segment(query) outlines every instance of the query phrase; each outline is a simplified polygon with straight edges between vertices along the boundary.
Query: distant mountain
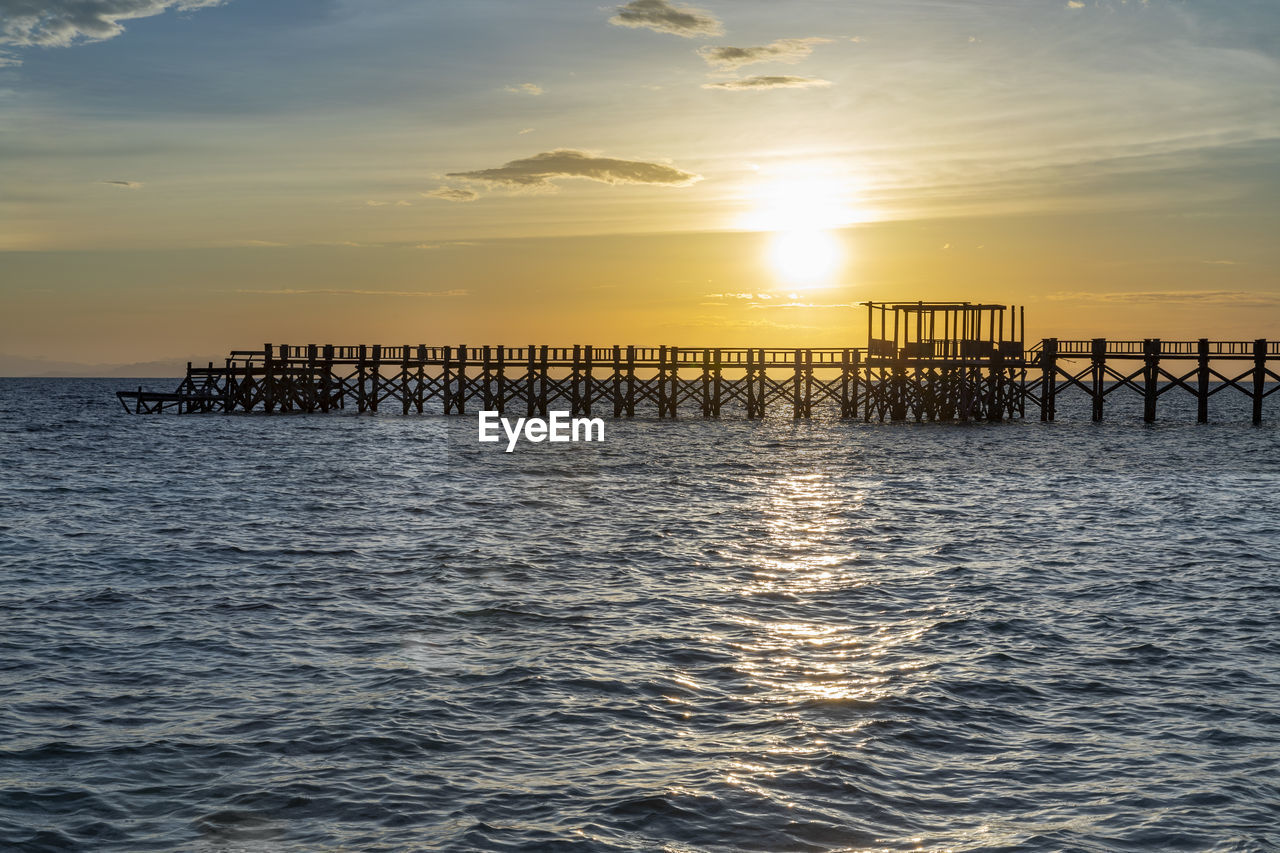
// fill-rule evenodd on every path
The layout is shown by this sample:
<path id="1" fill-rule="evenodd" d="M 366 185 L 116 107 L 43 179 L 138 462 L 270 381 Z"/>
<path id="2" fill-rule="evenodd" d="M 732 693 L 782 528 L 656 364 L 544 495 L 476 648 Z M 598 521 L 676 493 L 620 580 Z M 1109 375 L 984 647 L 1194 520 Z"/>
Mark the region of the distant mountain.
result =
<path id="1" fill-rule="evenodd" d="M 225 355 L 212 360 L 208 357 L 176 358 L 134 363 L 85 363 L 0 354 L 0 376 L 15 377 L 93 377 L 168 378 L 185 376 L 187 360 L 201 365 L 213 360 L 215 364 L 223 363 Z"/>

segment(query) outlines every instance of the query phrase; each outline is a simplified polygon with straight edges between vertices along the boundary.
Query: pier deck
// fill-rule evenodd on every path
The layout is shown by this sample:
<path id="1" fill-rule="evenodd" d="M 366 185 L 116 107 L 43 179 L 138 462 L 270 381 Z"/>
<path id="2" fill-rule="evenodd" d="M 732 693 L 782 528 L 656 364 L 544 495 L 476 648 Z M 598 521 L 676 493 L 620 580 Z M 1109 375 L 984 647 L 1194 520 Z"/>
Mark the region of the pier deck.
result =
<path id="1" fill-rule="evenodd" d="M 697 415 L 713 419 L 731 411 L 753 419 L 780 412 L 798 418 L 812 417 L 815 406 L 826 406 L 843 417 L 867 420 L 998 420 L 1031 416 L 1054 421 L 1058 396 L 1071 388 L 1089 395 L 1093 420 L 1103 420 L 1107 401 L 1117 394 L 1139 394 L 1143 400 L 1145 421 L 1155 421 L 1157 401 L 1168 394 L 1189 394 L 1196 399 L 1198 422 L 1209 420 L 1209 400 L 1222 393 L 1239 393 L 1251 400 L 1253 422 L 1262 422 L 1264 400 L 1280 389 L 1280 341 L 1049 339 L 1026 350 L 972 347 L 938 352 L 857 348 L 705 348 L 613 346 L 400 346 L 264 345 L 262 349 L 234 351 L 223 365 L 191 366 L 175 392 L 121 391 L 117 395 L 127 411 L 135 413 L 388 411 L 458 414 L 484 409 L 532 416 L 563 408 L 576 416 Z"/>
<path id="2" fill-rule="evenodd" d="M 1102 421 L 1108 397 L 1125 392 L 1142 395 L 1145 422 L 1154 422 L 1160 397 L 1185 391 L 1197 400 L 1197 422 L 1207 422 L 1211 397 L 1235 391 L 1250 399 L 1254 424 L 1263 420 L 1263 401 L 1280 387 L 1280 341 L 1046 339 L 1026 348 L 1022 308 L 963 302 L 868 303 L 866 348 L 716 348 L 593 346 L 272 345 L 231 352 L 224 365 L 192 366 L 174 392 L 121 391 L 116 395 L 126 410 L 135 413 L 326 412 L 337 411 L 463 414 L 477 409 L 544 418 L 553 409 L 579 416 L 656 414 L 661 419 L 696 412 L 706 419 L 737 413 L 756 419 L 781 410 L 795 418 L 812 418 L 815 406 L 867 421 L 993 421 L 1026 418 L 1029 409 L 1045 421 L 1056 420 L 1058 395 L 1073 388 L 1090 395 L 1092 420 Z"/>

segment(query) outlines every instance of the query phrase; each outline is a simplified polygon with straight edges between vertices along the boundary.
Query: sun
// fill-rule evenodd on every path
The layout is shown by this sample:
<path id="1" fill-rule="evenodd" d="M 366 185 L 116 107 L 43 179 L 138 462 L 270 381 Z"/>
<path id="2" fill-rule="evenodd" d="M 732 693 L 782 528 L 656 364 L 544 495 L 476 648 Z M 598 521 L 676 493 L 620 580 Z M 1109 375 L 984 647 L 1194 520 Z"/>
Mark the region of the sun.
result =
<path id="1" fill-rule="evenodd" d="M 810 289 L 836 284 L 843 270 L 845 260 L 844 243 L 837 230 L 865 219 L 850 203 L 855 194 L 848 180 L 828 165 L 795 163 L 760 171 L 748 190 L 749 208 L 739 224 L 751 230 L 772 232 L 766 251 L 767 262 L 779 285 L 787 288 Z"/>
<path id="2" fill-rule="evenodd" d="M 772 235 L 768 252 L 770 264 L 780 282 L 789 286 L 806 288 L 820 286 L 832 282 L 842 268 L 843 254 L 838 239 L 828 231 L 812 229 L 797 229 L 776 232 Z"/>

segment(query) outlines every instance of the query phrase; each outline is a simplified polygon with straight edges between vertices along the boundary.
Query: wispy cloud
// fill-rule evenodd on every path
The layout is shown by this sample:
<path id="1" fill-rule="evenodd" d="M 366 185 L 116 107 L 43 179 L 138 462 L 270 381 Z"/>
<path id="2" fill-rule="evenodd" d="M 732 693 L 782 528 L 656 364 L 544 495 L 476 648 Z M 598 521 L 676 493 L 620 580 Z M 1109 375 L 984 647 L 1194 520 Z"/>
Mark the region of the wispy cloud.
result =
<path id="1" fill-rule="evenodd" d="M 189 10 L 218 5 L 222 0 L 0 0 L 0 44 L 16 46 L 69 46 L 78 40 L 97 41 L 109 39 L 123 32 L 122 21 L 159 15 L 169 9 Z"/>
<path id="2" fill-rule="evenodd" d="M 860 303 L 816 303 L 795 301 L 785 302 L 775 302 L 768 303 L 752 302 L 746 306 L 751 309 L 763 309 L 767 308 L 788 309 L 798 308 L 817 309 L 846 309 L 859 307 Z"/>
<path id="3" fill-rule="evenodd" d="M 235 293 L 252 295 L 283 296 L 335 295 L 342 296 L 404 296 L 427 297 L 455 297 L 469 295 L 466 289 L 458 289 L 435 291 L 368 290 L 364 289 L 303 289 L 283 288 L 281 289 L 237 289 Z"/>
<path id="4" fill-rule="evenodd" d="M 715 36 L 723 33 L 723 25 L 715 16 L 706 11 L 692 7 L 678 7 L 665 0 L 633 0 L 618 8 L 617 14 L 610 19 L 610 23 L 619 26 L 648 29 L 673 34 L 684 37 Z"/>
<path id="5" fill-rule="evenodd" d="M 115 186 L 127 189 L 140 189 L 144 184 L 141 182 L 125 180 L 103 180 L 98 182 L 99 183 L 104 185 Z"/>
<path id="6" fill-rule="evenodd" d="M 601 157 L 585 151 L 570 149 L 557 149 L 528 157 L 510 161 L 500 167 L 472 171 L 447 173 L 447 177 L 476 181 L 512 188 L 550 188 L 556 178 L 581 178 L 614 185 L 627 184 L 681 186 L 701 180 L 701 176 L 661 163 Z"/>
<path id="7" fill-rule="evenodd" d="M 1280 305 L 1280 293 L 1232 290 L 1169 290 L 1165 291 L 1091 292 L 1079 291 L 1062 291 L 1048 294 L 1046 298 L 1052 301 L 1090 302 L 1133 304 L 1150 303 L 1198 305 L 1218 305 L 1244 307 L 1267 307 Z"/>
<path id="8" fill-rule="evenodd" d="M 755 76 L 722 82 L 704 83 L 702 88 L 711 89 L 740 90 L 753 90 L 787 88 L 807 88 L 826 87 L 831 85 L 830 81 L 818 78 L 791 76 Z"/>
<path id="9" fill-rule="evenodd" d="M 474 201 L 480 197 L 478 193 L 471 189 L 442 186 L 433 190 L 420 193 L 423 197 L 437 199 L 454 202 L 469 202 Z"/>
<path id="10" fill-rule="evenodd" d="M 781 39 L 766 45 L 746 47 L 722 46 L 704 46 L 698 50 L 698 54 L 711 66 L 724 70 L 734 70 L 749 64 L 774 61 L 789 63 L 796 63 L 812 54 L 813 45 L 832 42 L 829 38 L 811 37 L 794 39 Z"/>
<path id="11" fill-rule="evenodd" d="M 507 92 L 517 94 L 525 94 L 533 96 L 538 96 L 544 94 L 544 89 L 536 84 L 527 82 L 513 85 L 508 85 L 503 88 Z"/>
<path id="12" fill-rule="evenodd" d="M 461 240 L 459 241 L 448 241 L 437 243 L 421 243 L 413 245 L 412 248 L 419 250 L 433 250 L 457 247 L 468 247 L 481 245 L 474 241 L 467 241 Z"/>

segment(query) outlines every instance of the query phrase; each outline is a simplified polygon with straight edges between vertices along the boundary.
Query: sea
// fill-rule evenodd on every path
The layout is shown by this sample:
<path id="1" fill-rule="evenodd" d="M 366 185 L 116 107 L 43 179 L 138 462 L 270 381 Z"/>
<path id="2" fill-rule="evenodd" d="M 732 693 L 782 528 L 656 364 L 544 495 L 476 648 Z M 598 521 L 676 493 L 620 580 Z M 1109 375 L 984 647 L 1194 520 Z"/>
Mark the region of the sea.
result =
<path id="1" fill-rule="evenodd" d="M 0 849 L 7 851 L 919 851 L 1280 851 L 1280 431 L 1271 399 L 1264 424 L 1250 425 L 1247 399 L 1214 396 L 1212 424 L 1196 425 L 1193 402 L 1162 399 L 1156 424 L 1141 423 L 1141 399 L 1112 395 L 1104 423 L 1090 423 L 1086 398 L 1060 400 L 1057 423 L 885 424 L 791 417 L 607 421 L 603 443 L 481 445 L 474 415 L 125 415 L 112 392 L 142 384 L 167 391 L 176 381 L 0 379 Z"/>

